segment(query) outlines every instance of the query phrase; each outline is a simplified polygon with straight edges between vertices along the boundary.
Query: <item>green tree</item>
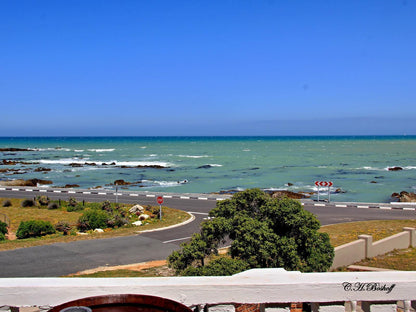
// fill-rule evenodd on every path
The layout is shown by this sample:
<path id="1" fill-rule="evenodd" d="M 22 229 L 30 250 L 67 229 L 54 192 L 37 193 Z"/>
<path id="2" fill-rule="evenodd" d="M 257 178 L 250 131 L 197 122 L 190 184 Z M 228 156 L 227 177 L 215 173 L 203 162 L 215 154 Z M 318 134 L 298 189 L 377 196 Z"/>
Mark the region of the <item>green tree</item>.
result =
<path id="1" fill-rule="evenodd" d="M 288 198 L 276 199 L 258 189 L 251 189 L 235 194 L 231 199 L 218 202 L 216 207 L 210 212 L 210 216 L 214 218 L 202 224 L 201 233 L 193 236 L 190 242 L 181 245 L 182 249 L 171 254 L 168 259 L 169 265 L 182 275 L 211 275 L 214 271 L 216 275 L 227 271 L 225 261 L 235 261 L 229 264 L 238 261 L 239 265 L 233 267 L 242 271 L 248 268 L 265 268 L 282 267 L 288 270 L 298 270 L 304 272 L 310 272 L 325 271 L 331 266 L 334 255 L 334 250 L 326 233 L 319 233 L 320 223 L 313 214 L 303 209 L 300 202 Z M 210 256 L 218 254 L 218 247 L 227 240 L 231 240 L 231 245 L 229 254 L 230 260 L 214 260 L 205 265 L 205 259 Z M 227 273 L 237 273 L 234 269 Z"/>

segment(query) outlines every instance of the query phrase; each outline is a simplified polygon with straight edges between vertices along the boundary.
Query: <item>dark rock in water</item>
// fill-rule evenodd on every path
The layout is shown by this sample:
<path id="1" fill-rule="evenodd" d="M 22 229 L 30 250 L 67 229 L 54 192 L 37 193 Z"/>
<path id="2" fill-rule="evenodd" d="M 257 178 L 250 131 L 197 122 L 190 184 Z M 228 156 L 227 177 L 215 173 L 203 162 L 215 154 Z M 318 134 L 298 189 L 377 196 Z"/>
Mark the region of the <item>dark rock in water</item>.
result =
<path id="1" fill-rule="evenodd" d="M 26 180 L 20 179 L 16 179 L 18 180 L 5 181 L 1 181 L 0 185 L 11 186 L 31 186 L 35 187 L 39 184 L 40 185 L 52 184 L 53 182 L 48 180 L 34 179 Z"/>
<path id="2" fill-rule="evenodd" d="M 166 171 L 170 172 L 174 172 L 176 170 L 174 169 L 169 169 Z"/>
<path id="3" fill-rule="evenodd" d="M 403 191 L 399 193 L 401 194 L 395 193 L 394 192 L 391 196 L 391 197 L 396 198 L 400 201 L 398 202 L 416 202 L 416 194 L 414 193 Z"/>
<path id="4" fill-rule="evenodd" d="M 379 182 L 376 181 L 372 181 L 369 183 L 373 183 L 374 184 Z"/>
<path id="5" fill-rule="evenodd" d="M 385 177 L 383 176 L 377 176 L 373 178 L 377 179 L 383 179 Z"/>
<path id="6" fill-rule="evenodd" d="M 81 187 L 77 184 L 67 184 L 63 187 L 66 188 L 70 188 Z"/>
<path id="7" fill-rule="evenodd" d="M 4 159 L 2 161 L 2 165 L 15 165 L 19 162 L 15 161 L 12 161 Z"/>
<path id="8" fill-rule="evenodd" d="M 253 167 L 255 168 L 251 168 L 248 170 L 259 170 L 261 168 L 257 167 Z"/>
<path id="9" fill-rule="evenodd" d="M 203 165 L 196 168 L 199 169 L 208 169 L 213 167 L 210 165 Z"/>
<path id="10" fill-rule="evenodd" d="M 69 166 L 74 167 L 83 167 L 83 165 L 78 163 L 70 163 Z"/>
<path id="11" fill-rule="evenodd" d="M 274 198 L 288 197 L 289 198 L 296 199 L 309 198 L 310 196 L 309 194 L 300 192 L 299 193 L 295 192 L 287 191 L 288 190 L 283 190 L 281 191 L 273 191 L 272 196 Z"/>
<path id="12" fill-rule="evenodd" d="M 288 182 L 287 185 L 289 186 L 293 186 L 293 183 Z"/>
<path id="13" fill-rule="evenodd" d="M 93 163 L 89 163 L 85 162 L 85 165 L 92 166 L 96 166 L 96 163 L 92 162 Z"/>
<path id="14" fill-rule="evenodd" d="M 335 193 L 345 193 L 347 192 L 341 189 L 342 188 L 337 188 L 335 191 Z"/>
<path id="15" fill-rule="evenodd" d="M 399 171 L 404 169 L 401 167 L 395 166 L 397 167 L 391 167 L 387 169 L 390 171 Z"/>
<path id="16" fill-rule="evenodd" d="M 0 148 L 0 152 L 13 152 L 28 151 L 32 151 L 31 149 L 23 148 Z"/>
<path id="17" fill-rule="evenodd" d="M 34 170 L 36 172 L 44 172 L 51 171 L 51 169 L 49 168 L 39 167 Z"/>
<path id="18" fill-rule="evenodd" d="M 131 182 L 127 182 L 121 179 L 114 181 L 114 185 L 128 185 L 132 184 Z"/>

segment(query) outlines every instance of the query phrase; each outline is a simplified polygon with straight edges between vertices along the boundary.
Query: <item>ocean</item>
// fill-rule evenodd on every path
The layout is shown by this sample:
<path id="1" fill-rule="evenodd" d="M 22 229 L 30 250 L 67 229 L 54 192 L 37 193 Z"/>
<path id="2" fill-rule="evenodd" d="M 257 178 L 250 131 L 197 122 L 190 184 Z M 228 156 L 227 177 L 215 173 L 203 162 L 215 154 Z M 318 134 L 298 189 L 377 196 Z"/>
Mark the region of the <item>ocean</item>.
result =
<path id="1" fill-rule="evenodd" d="M 115 180 L 123 180 L 125 184 L 117 187 L 132 191 L 153 191 L 171 193 L 207 193 L 254 188 L 312 193 L 312 199 L 317 197 L 316 181 L 329 181 L 334 184 L 330 189 L 332 201 L 379 202 L 391 202 L 391 193 L 403 191 L 416 192 L 416 136 L 398 136 L 270 137 L 259 137 L 0 137 L 0 148 L 21 148 L 27 151 L 0 151 L 0 180 L 25 179 L 39 179 L 53 181 L 48 187 L 60 187 L 70 184 L 85 188 L 115 189 Z M 320 199 L 326 199 L 328 188 L 320 187 Z M 394 166 L 402 170 L 391 171 Z"/>

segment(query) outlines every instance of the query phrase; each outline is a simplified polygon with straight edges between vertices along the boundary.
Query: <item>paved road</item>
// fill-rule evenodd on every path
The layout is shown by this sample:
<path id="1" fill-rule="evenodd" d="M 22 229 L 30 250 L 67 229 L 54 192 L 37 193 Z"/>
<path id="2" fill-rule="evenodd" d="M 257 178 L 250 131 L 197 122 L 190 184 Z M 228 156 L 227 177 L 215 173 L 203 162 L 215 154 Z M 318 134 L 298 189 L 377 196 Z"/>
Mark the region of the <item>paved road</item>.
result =
<path id="1" fill-rule="evenodd" d="M 195 221 L 182 226 L 162 231 L 150 232 L 128 237 L 82 241 L 63 244 L 57 244 L 0 252 L 0 277 L 39 277 L 60 276 L 100 266 L 109 266 L 134 263 L 166 258 L 172 251 L 178 249 L 180 244 L 188 239 L 194 233 L 199 231 L 199 224 L 208 216 L 208 211 L 214 207 L 217 199 L 223 199 L 227 196 L 222 196 L 198 194 L 164 194 L 164 205 L 190 212 L 195 216 Z M 305 208 L 317 215 L 322 225 L 363 220 L 388 219 L 412 219 L 416 217 L 415 205 L 344 203 L 319 203 L 307 200 L 302 202 Z M 78 200 L 95 201 L 102 201 L 107 200 L 127 203 L 156 204 L 156 197 L 161 193 L 133 192 L 118 192 L 82 190 L 52 189 L 42 189 L 22 187 L 0 187 L 0 197 L 26 198 L 44 194 L 54 199 L 74 197 Z"/>

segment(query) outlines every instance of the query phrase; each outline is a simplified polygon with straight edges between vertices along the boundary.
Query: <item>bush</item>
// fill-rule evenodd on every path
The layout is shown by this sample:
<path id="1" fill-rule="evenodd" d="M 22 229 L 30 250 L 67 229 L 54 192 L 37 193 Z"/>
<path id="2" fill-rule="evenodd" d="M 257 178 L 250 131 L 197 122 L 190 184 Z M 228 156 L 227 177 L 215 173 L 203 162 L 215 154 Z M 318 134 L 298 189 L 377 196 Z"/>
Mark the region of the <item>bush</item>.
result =
<path id="1" fill-rule="evenodd" d="M 12 206 L 12 205 L 11 201 L 7 199 L 8 200 L 4 200 L 2 204 L 3 207 L 8 207 Z"/>
<path id="2" fill-rule="evenodd" d="M 51 202 L 50 204 L 49 202 L 48 209 L 48 210 L 52 210 L 60 208 L 59 207 L 59 205 L 55 202 Z"/>
<path id="3" fill-rule="evenodd" d="M 104 211 L 96 209 L 89 209 L 91 210 L 86 210 L 83 215 L 79 218 L 77 226 L 79 230 L 84 231 L 97 229 L 95 228 L 106 228 L 107 226 L 107 222 L 109 218 L 109 215 Z"/>
<path id="4" fill-rule="evenodd" d="M 111 205 L 110 201 L 106 200 L 108 201 L 104 201 L 102 204 L 102 205 L 101 209 L 106 211 L 108 212 L 112 212 L 113 210 L 111 206 Z"/>
<path id="5" fill-rule="evenodd" d="M 68 206 L 73 207 L 77 206 L 78 203 L 76 199 L 72 197 L 70 199 L 69 197 Z"/>
<path id="6" fill-rule="evenodd" d="M 38 203 L 42 206 L 46 206 L 48 205 L 50 201 L 49 197 L 42 195 L 43 196 L 38 196 L 37 199 Z"/>
<path id="7" fill-rule="evenodd" d="M 56 224 L 55 225 L 55 229 L 60 232 L 63 232 L 64 235 L 67 235 L 69 231 L 70 232 L 72 228 L 69 224 L 69 223 L 65 221 L 61 221 Z"/>
<path id="8" fill-rule="evenodd" d="M 0 233 L 5 234 L 9 233 L 8 232 L 7 225 L 7 223 L 0 221 Z"/>
<path id="9" fill-rule="evenodd" d="M 31 207 L 35 206 L 35 201 L 31 199 L 24 199 L 21 204 L 22 207 Z"/>
<path id="10" fill-rule="evenodd" d="M 2 241 L 6 240 L 6 238 L 4 234 L 2 233 L 0 233 L 0 241 Z"/>
<path id="11" fill-rule="evenodd" d="M 67 208 L 67 212 L 81 211 L 84 210 L 85 207 L 80 204 L 75 205 L 77 206 L 68 206 Z"/>
<path id="12" fill-rule="evenodd" d="M 56 233 L 56 232 L 53 226 L 49 221 L 37 220 L 31 220 L 27 221 L 22 221 L 19 226 L 18 231 L 17 229 L 16 235 L 18 239 L 22 239 L 32 237 L 37 237 L 46 235 Z"/>

